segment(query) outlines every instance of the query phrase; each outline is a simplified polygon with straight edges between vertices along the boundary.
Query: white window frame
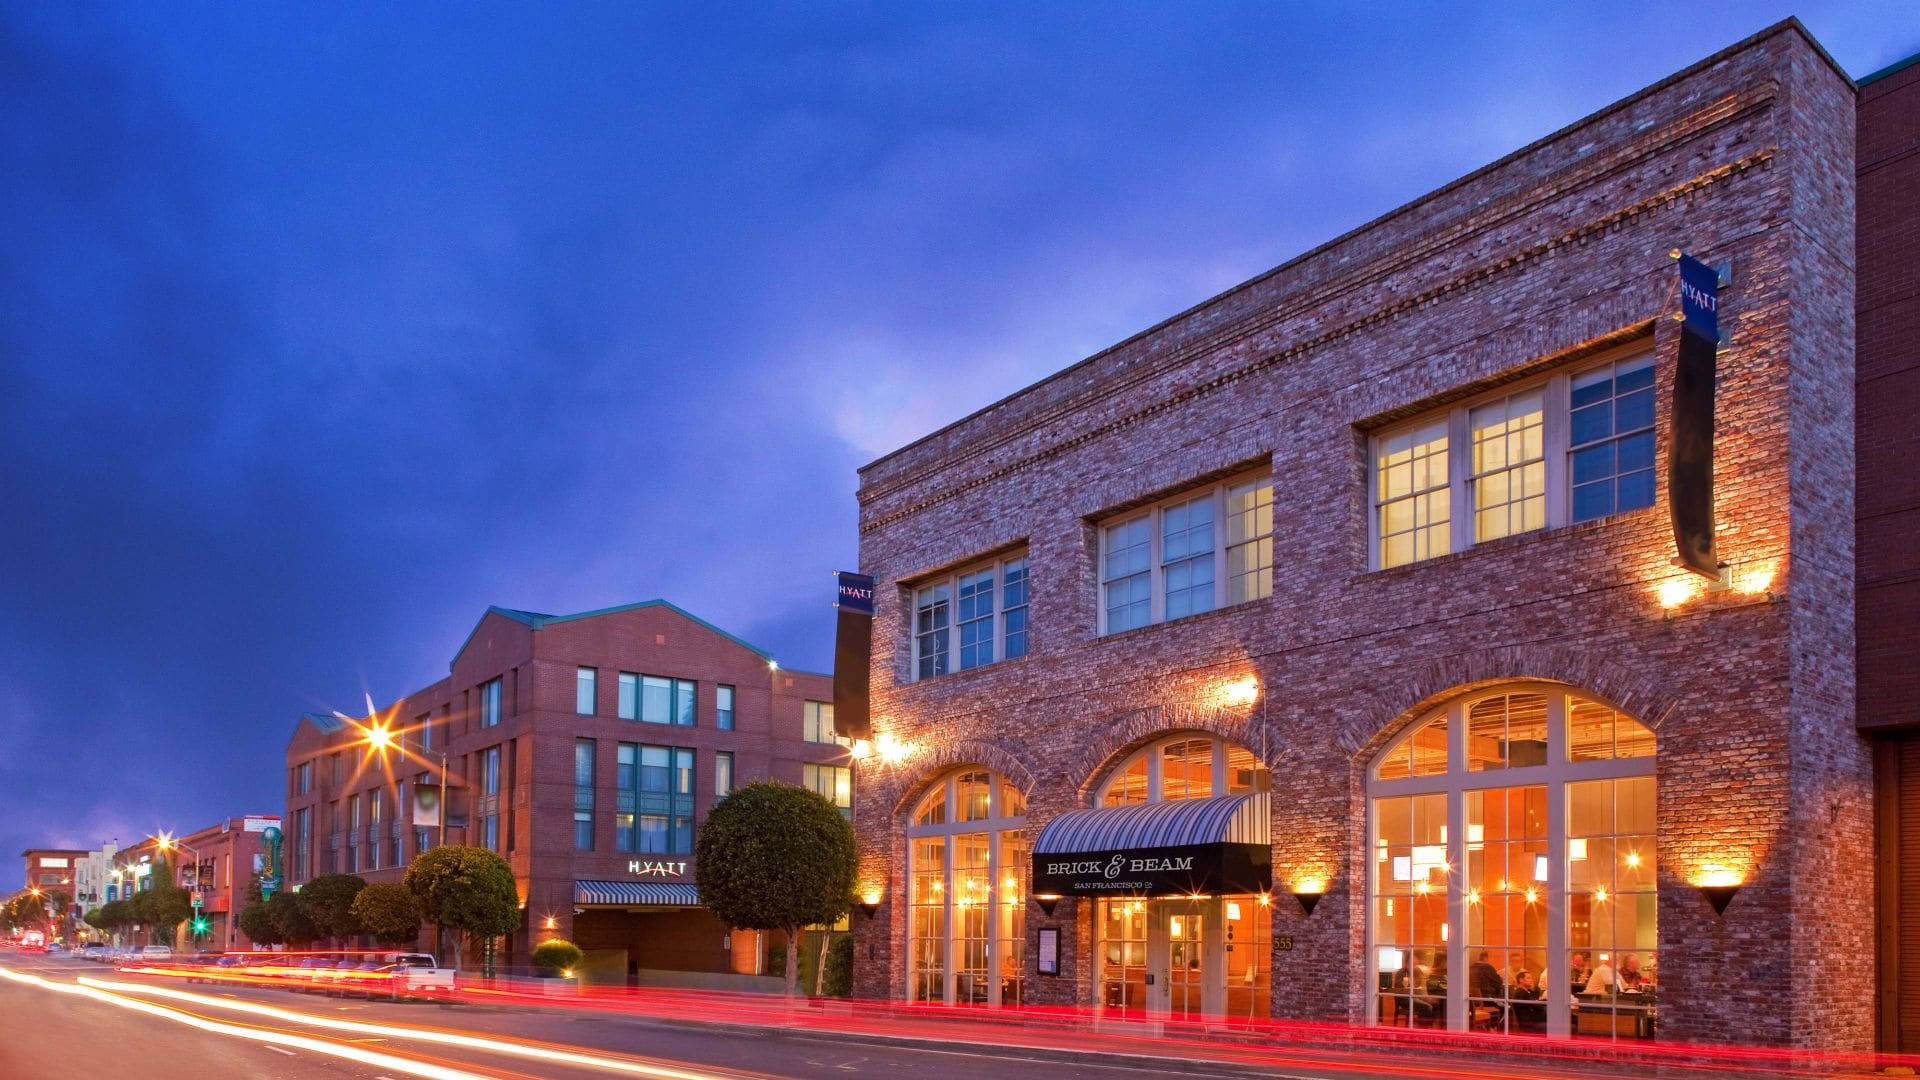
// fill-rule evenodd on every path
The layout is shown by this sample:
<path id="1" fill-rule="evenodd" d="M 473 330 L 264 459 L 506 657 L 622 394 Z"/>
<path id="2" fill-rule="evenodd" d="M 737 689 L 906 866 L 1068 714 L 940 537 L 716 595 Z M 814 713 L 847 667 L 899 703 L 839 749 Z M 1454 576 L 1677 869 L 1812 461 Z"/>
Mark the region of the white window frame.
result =
<path id="1" fill-rule="evenodd" d="M 804 742 L 819 745 L 846 745 L 835 733 L 833 707 L 830 701 L 803 700 L 802 738 Z"/>
<path id="2" fill-rule="evenodd" d="M 1097 789 L 1092 803 L 1093 807 L 1105 807 L 1108 793 L 1126 774 L 1136 762 L 1144 758 L 1147 763 L 1147 802 L 1164 802 L 1163 770 L 1164 750 L 1169 745 L 1198 741 L 1210 742 L 1212 749 L 1210 763 L 1212 778 L 1211 792 L 1213 796 L 1227 795 L 1228 778 L 1227 753 L 1230 748 L 1249 749 L 1224 738 L 1199 731 L 1186 731 L 1163 736 L 1131 753 L 1113 766 Z M 1268 774 L 1268 791 L 1272 786 L 1272 770 L 1255 753 L 1254 758 L 1261 770 Z"/>
<path id="3" fill-rule="evenodd" d="M 1523 682 L 1492 686 L 1463 695 L 1426 714 L 1368 764 L 1363 855 L 1366 862 L 1365 912 L 1367 1020 L 1379 1023 L 1379 944 L 1374 906 L 1379 893 L 1378 862 L 1371 847 L 1379 828 L 1376 805 L 1383 798 L 1445 794 L 1447 807 L 1446 857 L 1449 871 L 1446 923 L 1454 929 L 1468 926 L 1467 898 L 1463 889 L 1451 884 L 1463 878 L 1467 860 L 1466 793 L 1543 785 L 1547 791 L 1548 819 L 1546 843 L 1549 875 L 1543 900 L 1547 907 L 1547 1039 L 1570 1037 L 1573 994 L 1568 984 L 1569 936 L 1568 923 L 1568 793 L 1572 784 L 1584 781 L 1657 777 L 1658 743 L 1653 756 L 1573 762 L 1568 751 L 1568 718 L 1572 698 L 1607 703 L 1571 687 L 1551 683 Z M 1468 713 L 1478 701 L 1516 693 L 1541 693 L 1547 698 L 1547 764 L 1472 771 L 1468 765 Z M 1379 764 L 1406 750 L 1409 739 L 1443 713 L 1447 720 L 1448 762 L 1446 773 L 1380 780 Z M 1467 935 L 1464 931 L 1451 934 L 1447 943 L 1449 971 L 1460 973 L 1448 979 L 1448 1030 L 1467 1031 Z"/>
<path id="4" fill-rule="evenodd" d="M 597 715 L 598 668 L 589 666 L 576 666 L 576 715 L 587 716 Z M 587 708 L 581 710 L 583 691 Z"/>
<path id="5" fill-rule="evenodd" d="M 1514 533 L 1487 541 L 1476 541 L 1471 413 L 1481 406 L 1537 390 L 1541 392 L 1546 491 L 1544 526 L 1527 532 L 1546 532 L 1572 523 L 1570 416 L 1571 384 L 1576 378 L 1602 368 L 1615 368 L 1642 360 L 1653 362 L 1658 386 L 1658 362 L 1648 342 L 1638 342 L 1580 362 L 1567 364 L 1543 375 L 1504 386 L 1378 429 L 1368 435 L 1365 467 L 1369 570 L 1379 570 L 1418 565 L 1446 554 L 1458 554 L 1482 543 L 1496 542 L 1528 533 Z M 1446 429 L 1449 508 L 1449 550 L 1388 567 L 1382 565 L 1379 466 L 1381 446 L 1387 439 L 1442 422 Z M 1656 449 L 1656 477 L 1660 460 Z"/>
<path id="6" fill-rule="evenodd" d="M 956 935 L 954 836 L 982 833 L 989 834 L 987 878 L 990 892 L 985 902 L 988 912 L 999 912 L 1002 900 L 1001 834 L 1025 832 L 1027 814 L 1006 816 L 1004 793 L 1012 784 L 997 771 L 977 765 L 952 771 L 937 783 L 945 802 L 945 822 L 918 826 L 912 822 L 933 791 L 915 801 L 908 812 L 905 831 L 908 867 L 905 880 L 910 891 L 914 877 L 912 862 L 915 839 L 941 838 L 946 845 L 941 893 L 945 910 L 942 974 L 943 980 L 942 1003 L 952 1005 L 955 1000 L 956 976 L 954 959 Z M 982 820 L 959 821 L 958 776 L 985 771 L 990 779 L 988 816 Z M 1002 1006 L 1000 980 L 993 975 L 1002 969 L 1002 942 L 990 915 L 987 939 L 988 1007 Z M 903 999 L 911 1003 L 918 972 L 913 969 L 913 949 L 908 946 Z M 1024 881 L 1025 888 L 1030 891 L 1031 881 Z"/>
<path id="7" fill-rule="evenodd" d="M 1210 495 L 1212 502 L 1213 561 L 1213 604 L 1208 610 L 1175 617 L 1185 618 L 1269 598 L 1272 594 L 1271 559 L 1265 591 L 1258 596 L 1229 604 L 1229 569 L 1227 558 L 1227 543 L 1227 495 L 1230 490 L 1250 483 L 1272 486 L 1271 469 L 1254 469 L 1208 485 L 1189 488 L 1146 505 L 1095 521 L 1098 541 L 1095 570 L 1096 608 L 1099 636 L 1115 632 L 1108 628 L 1105 567 L 1108 553 L 1108 529 L 1144 519 L 1148 524 L 1149 617 L 1146 626 L 1169 621 L 1165 613 L 1166 597 L 1163 563 L 1162 511 Z M 1266 535 L 1271 544 L 1274 538 L 1272 529 Z M 1257 536 L 1246 542 L 1257 542 Z"/>
<path id="8" fill-rule="evenodd" d="M 1032 591 L 1033 572 L 1027 549 L 1021 548 L 990 559 L 972 563 L 953 571 L 913 583 L 907 590 L 908 637 L 910 642 L 909 681 L 919 681 L 992 666 L 1006 661 L 1007 611 L 1005 596 L 1007 568 L 1016 563 L 1023 564 L 1026 602 L 1019 607 L 1026 612 L 1024 656 L 1032 654 L 1033 645 Z M 992 659 L 963 669 L 960 665 L 961 647 L 959 608 L 959 582 L 983 572 L 989 572 L 993 575 L 992 648 Z M 942 586 L 947 589 L 947 623 L 946 670 L 925 676 L 920 675 L 922 655 L 918 619 L 921 593 Z"/>

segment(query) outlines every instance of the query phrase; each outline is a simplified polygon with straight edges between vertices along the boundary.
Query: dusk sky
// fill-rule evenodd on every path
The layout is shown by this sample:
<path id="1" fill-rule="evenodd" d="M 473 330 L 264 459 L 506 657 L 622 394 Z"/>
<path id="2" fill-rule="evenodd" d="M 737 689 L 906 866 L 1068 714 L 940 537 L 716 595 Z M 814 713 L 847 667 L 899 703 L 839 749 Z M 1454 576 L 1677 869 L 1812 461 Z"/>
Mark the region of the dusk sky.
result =
<path id="1" fill-rule="evenodd" d="M 1404 17 L 1385 5 L 812 5 L 734 18 L 647 5 L 0 4 L 0 793 L 0 889 L 18 887 L 22 848 L 119 843 L 283 806 L 283 750 L 299 713 L 386 701 L 436 679 L 488 603 L 560 614 L 661 596 L 811 670 L 831 663 L 831 570 L 854 567 L 856 467 L 1794 13 L 1855 77 L 1920 50 L 1920 15 L 1904 3 L 1668 3 L 1512 6 L 1490 15 L 1426 4 Z"/>

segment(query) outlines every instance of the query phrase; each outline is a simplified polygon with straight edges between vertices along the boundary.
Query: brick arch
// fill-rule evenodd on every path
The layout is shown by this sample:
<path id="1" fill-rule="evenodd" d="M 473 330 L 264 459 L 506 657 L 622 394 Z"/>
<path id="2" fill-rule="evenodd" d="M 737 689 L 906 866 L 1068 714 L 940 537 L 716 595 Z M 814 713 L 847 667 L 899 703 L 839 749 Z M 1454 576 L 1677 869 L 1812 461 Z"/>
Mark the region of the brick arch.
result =
<path id="1" fill-rule="evenodd" d="M 1183 732 L 1195 732 L 1215 735 L 1253 751 L 1270 770 L 1274 765 L 1259 749 L 1256 728 L 1250 711 L 1205 704 L 1177 703 L 1132 710 L 1115 717 L 1077 758 L 1070 772 L 1084 801 L 1120 760 L 1155 740 Z"/>
<path id="2" fill-rule="evenodd" d="M 1633 717 L 1657 733 L 1677 709 L 1677 699 L 1649 676 L 1595 654 L 1595 650 L 1548 644 L 1530 644 L 1466 653 L 1434 660 L 1411 669 L 1408 676 L 1379 687 L 1368 707 L 1353 715 L 1343 747 L 1359 760 L 1369 760 L 1412 725 L 1449 699 L 1492 685 L 1518 681 L 1552 682 L 1575 688 Z"/>
<path id="3" fill-rule="evenodd" d="M 962 767 L 979 766 L 993 770 L 1012 783 L 1024 794 L 1031 795 L 1035 781 L 1032 771 L 1025 763 L 999 744 L 980 740 L 964 740 L 954 743 L 937 746 L 922 754 L 915 755 L 913 761 L 887 782 L 892 797 L 893 811 L 896 815 L 909 812 L 916 801 L 939 780 Z"/>

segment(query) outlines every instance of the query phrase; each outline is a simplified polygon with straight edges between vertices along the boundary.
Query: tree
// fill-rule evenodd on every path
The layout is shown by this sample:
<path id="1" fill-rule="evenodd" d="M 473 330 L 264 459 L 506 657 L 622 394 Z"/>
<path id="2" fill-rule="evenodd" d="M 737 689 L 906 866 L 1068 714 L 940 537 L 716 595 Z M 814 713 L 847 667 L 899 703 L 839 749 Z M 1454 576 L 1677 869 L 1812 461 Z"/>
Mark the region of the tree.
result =
<path id="1" fill-rule="evenodd" d="M 366 932 L 351 910 L 354 900 L 367 885 L 363 877 L 347 874 L 327 874 L 314 878 L 296 894 L 299 905 L 320 936 L 344 944 L 344 939 Z"/>
<path id="2" fill-rule="evenodd" d="M 386 945 L 399 945 L 413 942 L 418 938 L 424 917 L 420 899 L 404 884 L 373 884 L 365 887 L 352 901 L 352 914 L 367 933 L 371 933 L 377 942 Z"/>
<path id="3" fill-rule="evenodd" d="M 276 894 L 265 904 L 279 938 L 282 942 L 297 947 L 309 946 L 319 939 L 321 935 L 293 893 L 282 892 Z"/>
<path id="4" fill-rule="evenodd" d="M 161 860 L 154 864 L 150 877 L 151 887 L 136 893 L 131 902 L 133 922 L 151 928 L 155 943 L 169 943 L 178 925 L 192 916 L 190 892 L 176 883 L 171 863 Z"/>
<path id="5" fill-rule="evenodd" d="M 580 948 L 570 941 L 556 938 L 539 943 L 532 951 L 532 963 L 542 974 L 550 977 L 564 975 L 579 965 L 584 954 Z"/>
<path id="6" fill-rule="evenodd" d="M 116 899 L 103 904 L 99 911 L 99 926 L 103 929 L 116 933 L 134 924 L 131 900 Z"/>
<path id="7" fill-rule="evenodd" d="M 237 915 L 239 926 L 244 935 L 255 945 L 267 946 L 285 943 L 285 939 L 278 927 L 272 910 L 265 901 L 256 900 L 245 905 Z"/>
<path id="8" fill-rule="evenodd" d="M 105 931 L 111 928 L 105 920 L 104 909 L 98 907 L 86 911 L 81 919 L 89 926 L 95 929 Z"/>
<path id="9" fill-rule="evenodd" d="M 447 846 L 421 854 L 408 866 L 404 885 L 419 898 L 426 918 L 442 927 L 477 935 L 491 944 L 492 939 L 518 929 L 521 918 L 517 888 L 509 863 L 488 849 L 468 846 Z M 459 967 L 461 947 L 457 932 L 454 943 L 453 967 Z"/>
<path id="10" fill-rule="evenodd" d="M 787 943 L 785 974 L 788 996 L 797 995 L 798 947 L 802 927 L 817 924 L 831 925 L 850 911 L 858 858 L 851 826 L 836 807 L 816 792 L 770 781 L 743 786 L 713 808 L 697 845 L 699 899 L 726 924 L 743 929 L 784 931 Z"/>

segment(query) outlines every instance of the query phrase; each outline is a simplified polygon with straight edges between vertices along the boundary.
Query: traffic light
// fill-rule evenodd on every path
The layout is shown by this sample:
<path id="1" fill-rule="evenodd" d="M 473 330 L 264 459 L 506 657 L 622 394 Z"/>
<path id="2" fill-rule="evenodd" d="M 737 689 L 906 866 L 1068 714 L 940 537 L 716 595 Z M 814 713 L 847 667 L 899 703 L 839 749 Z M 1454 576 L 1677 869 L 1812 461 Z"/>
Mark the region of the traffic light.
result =
<path id="1" fill-rule="evenodd" d="M 208 921 L 204 918 L 196 917 L 192 922 L 191 927 L 192 931 L 196 936 L 207 932 L 209 927 Z"/>

